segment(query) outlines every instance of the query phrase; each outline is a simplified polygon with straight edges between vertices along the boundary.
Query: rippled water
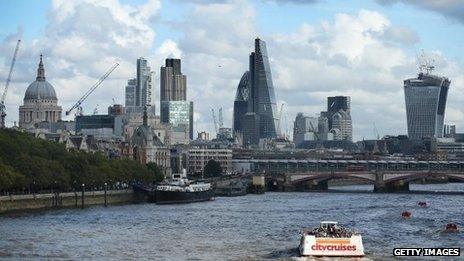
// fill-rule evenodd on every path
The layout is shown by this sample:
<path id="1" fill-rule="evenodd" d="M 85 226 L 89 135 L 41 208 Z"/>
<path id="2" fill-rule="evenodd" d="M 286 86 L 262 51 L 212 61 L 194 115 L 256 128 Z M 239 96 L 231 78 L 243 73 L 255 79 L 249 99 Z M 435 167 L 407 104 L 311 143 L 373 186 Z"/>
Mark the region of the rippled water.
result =
<path id="1" fill-rule="evenodd" d="M 0 216 L 0 258 L 9 258 L 118 259 L 201 260 L 238 259 L 296 259 L 300 232 L 302 228 L 316 226 L 320 220 L 336 220 L 361 232 L 368 258 L 390 258 L 393 247 L 464 247 L 464 233 L 443 233 L 443 228 L 448 221 L 455 221 L 463 228 L 464 206 L 464 196 L 460 195 L 388 194 L 358 193 L 267 193 L 263 195 L 250 195 L 232 198 L 219 198 L 210 202 L 181 205 L 165 205 L 143 204 L 105 207 L 93 207 L 82 210 L 78 209 L 57 210 L 13 217 Z M 411 210 L 413 217 L 409 220 L 403 220 L 400 215 L 403 210 Z M 416 203 L 423 200 L 427 201 L 429 208 L 417 208 Z M 424 185 L 431 190 L 437 190 L 441 185 Z M 453 184 L 458 189 L 464 191 L 464 184 Z"/>

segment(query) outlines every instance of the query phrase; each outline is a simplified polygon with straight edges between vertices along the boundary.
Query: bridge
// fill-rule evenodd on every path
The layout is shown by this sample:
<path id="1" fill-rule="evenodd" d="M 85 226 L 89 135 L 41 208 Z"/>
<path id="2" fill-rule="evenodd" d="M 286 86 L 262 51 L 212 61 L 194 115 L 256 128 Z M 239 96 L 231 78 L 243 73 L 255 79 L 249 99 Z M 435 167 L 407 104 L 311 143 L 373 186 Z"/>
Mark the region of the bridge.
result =
<path id="1" fill-rule="evenodd" d="M 292 160 L 272 159 L 268 160 L 258 159 L 239 159 L 233 161 L 234 168 L 239 171 L 245 169 L 250 172 L 257 173 L 265 173 L 269 188 L 279 190 L 324 190 L 328 189 L 328 181 L 335 179 L 343 179 L 358 180 L 365 184 L 373 184 L 375 192 L 409 191 L 409 182 L 417 180 L 430 179 L 441 180 L 464 181 L 464 162 L 458 161 L 411 161 L 393 160 L 389 161 L 359 160 Z"/>

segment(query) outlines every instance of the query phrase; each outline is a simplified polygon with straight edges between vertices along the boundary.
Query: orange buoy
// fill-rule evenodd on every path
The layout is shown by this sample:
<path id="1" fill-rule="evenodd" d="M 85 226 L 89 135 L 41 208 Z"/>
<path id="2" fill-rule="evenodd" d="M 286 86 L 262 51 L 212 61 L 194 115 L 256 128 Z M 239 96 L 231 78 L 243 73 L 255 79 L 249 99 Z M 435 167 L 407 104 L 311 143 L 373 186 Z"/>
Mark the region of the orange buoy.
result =
<path id="1" fill-rule="evenodd" d="M 407 211 L 403 211 L 401 215 L 402 215 L 403 218 L 411 218 L 412 214 L 411 212 Z"/>
<path id="2" fill-rule="evenodd" d="M 449 232 L 455 232 L 459 231 L 458 227 L 456 223 L 451 223 L 453 222 L 449 223 L 446 225 L 446 229 L 445 230 Z"/>

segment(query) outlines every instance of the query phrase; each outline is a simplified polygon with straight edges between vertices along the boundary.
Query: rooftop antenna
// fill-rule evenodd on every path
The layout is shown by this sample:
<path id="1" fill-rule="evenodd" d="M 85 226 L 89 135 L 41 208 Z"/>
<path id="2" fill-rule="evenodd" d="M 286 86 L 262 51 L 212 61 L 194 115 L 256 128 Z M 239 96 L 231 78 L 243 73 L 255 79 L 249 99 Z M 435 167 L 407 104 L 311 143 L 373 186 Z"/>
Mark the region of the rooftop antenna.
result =
<path id="1" fill-rule="evenodd" d="M 431 73 L 435 68 L 435 66 L 433 65 L 435 61 L 433 58 L 427 57 L 427 56 L 424 50 L 422 50 L 420 55 L 418 59 L 419 61 L 419 65 L 418 65 L 420 73 L 424 73 L 427 75 Z"/>

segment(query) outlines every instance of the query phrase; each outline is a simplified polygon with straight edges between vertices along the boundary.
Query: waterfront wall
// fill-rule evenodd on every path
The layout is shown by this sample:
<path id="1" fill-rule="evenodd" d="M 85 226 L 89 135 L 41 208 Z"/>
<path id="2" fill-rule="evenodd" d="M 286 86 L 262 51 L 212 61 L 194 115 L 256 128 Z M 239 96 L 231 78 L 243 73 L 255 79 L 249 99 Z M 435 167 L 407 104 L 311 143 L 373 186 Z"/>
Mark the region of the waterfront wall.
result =
<path id="1" fill-rule="evenodd" d="M 4 213 L 28 211 L 35 210 L 57 208 L 79 208 L 94 205 L 105 205 L 105 198 L 107 205 L 114 204 L 121 204 L 134 203 L 139 201 L 132 189 L 128 190 L 108 190 L 105 197 L 105 191 L 86 191 L 82 201 L 82 192 L 75 192 L 59 193 L 18 195 L 4 196 L 0 196 L 0 214 Z"/>

